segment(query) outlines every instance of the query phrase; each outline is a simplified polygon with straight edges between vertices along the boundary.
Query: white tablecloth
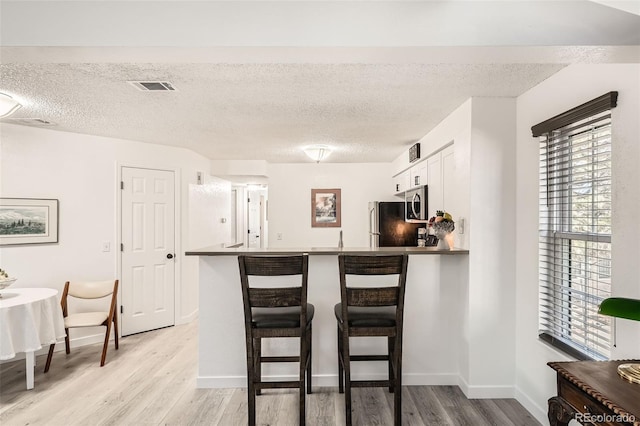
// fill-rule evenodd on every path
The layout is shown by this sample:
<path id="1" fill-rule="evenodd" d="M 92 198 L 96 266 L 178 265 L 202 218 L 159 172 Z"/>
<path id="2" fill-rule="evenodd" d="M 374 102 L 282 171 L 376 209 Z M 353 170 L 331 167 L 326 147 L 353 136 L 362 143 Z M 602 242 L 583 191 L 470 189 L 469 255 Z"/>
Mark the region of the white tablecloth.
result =
<path id="1" fill-rule="evenodd" d="M 57 299 L 57 290 L 48 288 L 7 288 L 1 292 L 0 305 L 0 360 L 11 359 L 21 352 L 33 352 L 49 345 L 65 337 L 64 321 L 60 305 Z"/>

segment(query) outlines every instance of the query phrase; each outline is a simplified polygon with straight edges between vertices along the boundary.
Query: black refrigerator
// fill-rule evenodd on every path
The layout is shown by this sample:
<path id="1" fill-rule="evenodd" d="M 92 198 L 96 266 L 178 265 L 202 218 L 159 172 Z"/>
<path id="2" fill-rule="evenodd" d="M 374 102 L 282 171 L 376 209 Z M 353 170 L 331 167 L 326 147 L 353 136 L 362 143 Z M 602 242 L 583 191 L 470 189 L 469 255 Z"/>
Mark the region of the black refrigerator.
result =
<path id="1" fill-rule="evenodd" d="M 369 202 L 369 225 L 370 247 L 395 247 L 397 246 L 416 247 L 418 238 L 418 228 L 426 226 L 425 224 L 415 223 L 409 223 L 405 221 L 405 202 Z"/>

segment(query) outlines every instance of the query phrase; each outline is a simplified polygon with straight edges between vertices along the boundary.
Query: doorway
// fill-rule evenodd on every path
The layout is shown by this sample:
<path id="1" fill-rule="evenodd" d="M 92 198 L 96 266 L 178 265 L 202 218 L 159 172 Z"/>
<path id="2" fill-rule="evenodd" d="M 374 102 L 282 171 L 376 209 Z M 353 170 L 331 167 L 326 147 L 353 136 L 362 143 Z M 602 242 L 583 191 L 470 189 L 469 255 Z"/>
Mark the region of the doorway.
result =
<path id="1" fill-rule="evenodd" d="M 264 248 L 268 247 L 267 233 L 268 220 L 267 211 L 268 199 L 267 195 L 268 191 L 265 185 L 259 187 L 251 185 L 247 189 L 247 220 L 246 224 L 247 228 L 247 247 L 254 248 Z"/>
<path id="2" fill-rule="evenodd" d="M 175 324 L 175 176 L 174 171 L 127 167 L 122 167 L 121 172 L 121 276 L 121 328 L 123 336 L 164 327 Z"/>

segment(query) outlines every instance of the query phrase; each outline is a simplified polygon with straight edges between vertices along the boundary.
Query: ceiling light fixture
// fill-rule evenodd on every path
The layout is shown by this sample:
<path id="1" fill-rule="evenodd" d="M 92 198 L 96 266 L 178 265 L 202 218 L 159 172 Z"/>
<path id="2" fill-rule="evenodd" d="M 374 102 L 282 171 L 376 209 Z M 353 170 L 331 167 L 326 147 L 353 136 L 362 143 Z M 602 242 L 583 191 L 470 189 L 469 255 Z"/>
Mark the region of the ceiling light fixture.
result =
<path id="1" fill-rule="evenodd" d="M 21 104 L 15 100 L 10 96 L 0 92 L 0 118 L 6 117 L 10 115 L 21 107 Z"/>
<path id="2" fill-rule="evenodd" d="M 304 148 L 305 154 L 310 158 L 318 163 L 327 157 L 331 154 L 332 150 L 329 146 L 325 145 L 315 145 Z"/>

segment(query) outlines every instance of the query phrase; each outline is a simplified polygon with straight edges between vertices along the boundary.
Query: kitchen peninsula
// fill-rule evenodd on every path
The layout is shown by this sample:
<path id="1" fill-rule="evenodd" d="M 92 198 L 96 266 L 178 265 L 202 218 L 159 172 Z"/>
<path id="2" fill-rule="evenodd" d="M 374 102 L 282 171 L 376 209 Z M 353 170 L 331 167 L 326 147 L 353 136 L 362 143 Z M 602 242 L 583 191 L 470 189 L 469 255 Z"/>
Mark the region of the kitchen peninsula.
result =
<path id="1" fill-rule="evenodd" d="M 308 301 L 316 306 L 313 324 L 313 370 L 314 386 L 337 386 L 337 348 L 336 323 L 332 307 L 340 301 L 338 254 L 392 254 L 405 253 L 409 255 L 404 321 L 403 380 L 406 385 L 426 385 L 430 384 L 457 385 L 460 368 L 460 350 L 463 345 L 463 318 L 468 302 L 462 298 L 468 283 L 468 249 L 440 250 L 434 247 L 347 248 L 285 248 L 259 249 L 210 247 L 186 252 L 186 256 L 199 256 L 199 358 L 197 386 L 201 388 L 246 387 L 246 368 L 243 306 L 237 256 L 242 255 L 284 255 L 309 254 Z M 298 352 L 296 339 L 271 339 L 263 344 L 263 353 L 284 355 Z M 363 363 L 354 367 L 354 377 L 380 379 L 387 376 L 385 363 Z M 293 364 L 263 366 L 263 376 L 283 378 L 297 375 L 297 365 Z M 383 352 L 387 342 L 379 338 L 360 338 L 353 341 L 354 352 L 366 350 Z"/>

